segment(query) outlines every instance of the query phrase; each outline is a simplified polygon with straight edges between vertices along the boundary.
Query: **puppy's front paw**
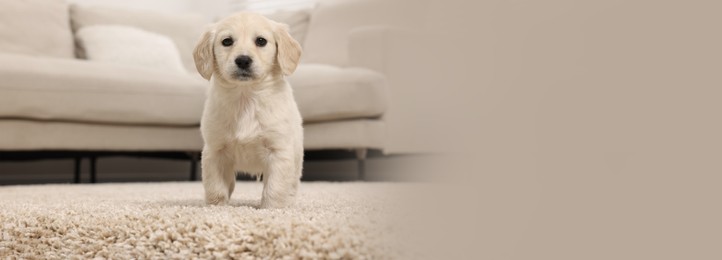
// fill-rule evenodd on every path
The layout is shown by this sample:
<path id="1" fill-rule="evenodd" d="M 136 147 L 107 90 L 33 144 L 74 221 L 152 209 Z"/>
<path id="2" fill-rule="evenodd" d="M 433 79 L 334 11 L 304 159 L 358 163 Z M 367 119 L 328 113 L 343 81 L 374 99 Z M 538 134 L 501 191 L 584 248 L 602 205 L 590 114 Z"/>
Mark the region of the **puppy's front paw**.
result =
<path id="1" fill-rule="evenodd" d="M 272 199 L 264 196 L 261 201 L 261 203 L 260 208 L 267 209 L 279 208 L 283 208 L 288 207 L 293 204 L 294 198 L 292 197 L 288 197 L 280 199 L 281 198 L 274 198 Z"/>
<path id="2" fill-rule="evenodd" d="M 212 205 L 223 206 L 227 205 L 229 200 L 228 194 L 224 194 L 223 192 L 212 193 L 214 192 L 206 192 L 206 202 L 208 205 Z"/>

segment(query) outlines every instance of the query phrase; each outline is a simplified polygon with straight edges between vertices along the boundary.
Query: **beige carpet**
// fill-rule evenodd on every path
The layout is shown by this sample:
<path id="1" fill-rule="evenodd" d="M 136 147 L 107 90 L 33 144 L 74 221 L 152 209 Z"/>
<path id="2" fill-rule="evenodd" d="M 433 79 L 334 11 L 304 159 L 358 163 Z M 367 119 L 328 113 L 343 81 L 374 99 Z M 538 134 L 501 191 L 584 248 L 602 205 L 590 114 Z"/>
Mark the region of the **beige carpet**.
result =
<path id="1" fill-rule="evenodd" d="M 254 182 L 239 182 L 233 195 L 231 205 L 222 207 L 204 206 L 202 184 L 196 183 L 166 183 L 6 186 L 0 188 L 0 259 L 14 258 L 70 259 L 75 258 L 151 259 L 224 258 L 284 258 L 383 259 L 397 256 L 388 235 L 390 228 L 385 216 L 393 206 L 388 195 L 399 184 L 383 183 L 303 183 L 295 206 L 287 209 L 271 210 L 254 208 L 259 204 L 262 184 Z"/>

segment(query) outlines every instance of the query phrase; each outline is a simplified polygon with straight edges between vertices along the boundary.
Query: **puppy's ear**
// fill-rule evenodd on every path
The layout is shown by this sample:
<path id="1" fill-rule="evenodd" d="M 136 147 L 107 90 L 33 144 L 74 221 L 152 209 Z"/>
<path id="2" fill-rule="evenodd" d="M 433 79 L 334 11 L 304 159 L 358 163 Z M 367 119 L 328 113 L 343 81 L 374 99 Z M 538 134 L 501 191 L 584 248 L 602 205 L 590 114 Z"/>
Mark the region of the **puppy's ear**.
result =
<path id="1" fill-rule="evenodd" d="M 209 27 L 207 31 L 202 34 L 201 38 L 195 46 L 193 55 L 195 64 L 197 70 L 204 79 L 210 80 L 215 68 L 215 59 L 213 49 L 213 44 L 215 35 L 215 31 L 213 27 Z"/>
<path id="2" fill-rule="evenodd" d="M 275 33 L 277 52 L 277 61 L 284 75 L 290 75 L 295 71 L 300 59 L 302 50 L 300 44 L 296 40 L 292 38 L 288 31 L 289 31 L 288 25 L 275 22 Z"/>

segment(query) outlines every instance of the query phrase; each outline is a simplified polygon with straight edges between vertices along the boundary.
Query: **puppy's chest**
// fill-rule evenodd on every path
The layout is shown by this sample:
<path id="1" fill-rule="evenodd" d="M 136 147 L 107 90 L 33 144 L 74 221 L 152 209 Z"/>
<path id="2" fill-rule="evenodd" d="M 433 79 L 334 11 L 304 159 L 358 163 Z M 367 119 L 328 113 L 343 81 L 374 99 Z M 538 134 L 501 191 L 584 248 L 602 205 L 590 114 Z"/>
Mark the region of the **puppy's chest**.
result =
<path id="1" fill-rule="evenodd" d="M 263 133 L 265 129 L 262 115 L 257 106 L 245 102 L 240 104 L 241 106 L 234 118 L 236 122 L 232 123 L 235 128 L 233 132 L 234 136 L 233 137 L 234 141 L 242 144 L 247 143 L 254 143 L 260 141 L 263 137 Z"/>
<path id="2" fill-rule="evenodd" d="M 236 116 L 235 129 L 233 138 L 235 142 L 242 144 L 256 143 L 260 141 L 264 138 L 263 134 L 265 130 L 263 119 L 259 111 L 251 106 L 248 106 L 241 109 Z"/>
<path id="3" fill-rule="evenodd" d="M 270 143 L 269 140 L 273 140 L 276 135 L 277 130 L 278 121 L 284 119 L 273 106 L 268 104 L 266 96 L 242 95 L 232 97 L 227 93 L 211 93 L 211 97 L 204 112 L 202 127 L 203 136 L 207 144 L 220 147 L 229 146 L 249 151 L 249 149 L 262 148 Z"/>

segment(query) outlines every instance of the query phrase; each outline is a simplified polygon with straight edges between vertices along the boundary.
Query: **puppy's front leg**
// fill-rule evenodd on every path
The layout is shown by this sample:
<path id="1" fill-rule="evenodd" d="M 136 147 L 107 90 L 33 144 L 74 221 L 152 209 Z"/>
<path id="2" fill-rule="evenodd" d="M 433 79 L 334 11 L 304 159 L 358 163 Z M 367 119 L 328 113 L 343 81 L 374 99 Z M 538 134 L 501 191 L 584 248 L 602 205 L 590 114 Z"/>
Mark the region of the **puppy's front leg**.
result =
<path id="1" fill-rule="evenodd" d="M 264 183 L 264 187 L 261 204 L 261 208 L 282 208 L 291 205 L 294 201 L 301 175 L 301 166 L 297 164 L 299 161 L 294 153 L 290 151 L 277 151 L 270 154 L 267 163 L 266 170 L 263 177 Z"/>
<path id="2" fill-rule="evenodd" d="M 206 203 L 213 205 L 225 205 L 228 201 L 235 185 L 235 173 L 233 169 L 233 159 L 219 152 L 215 152 L 204 149 L 202 156 L 202 179 L 205 191 L 205 195 Z"/>

